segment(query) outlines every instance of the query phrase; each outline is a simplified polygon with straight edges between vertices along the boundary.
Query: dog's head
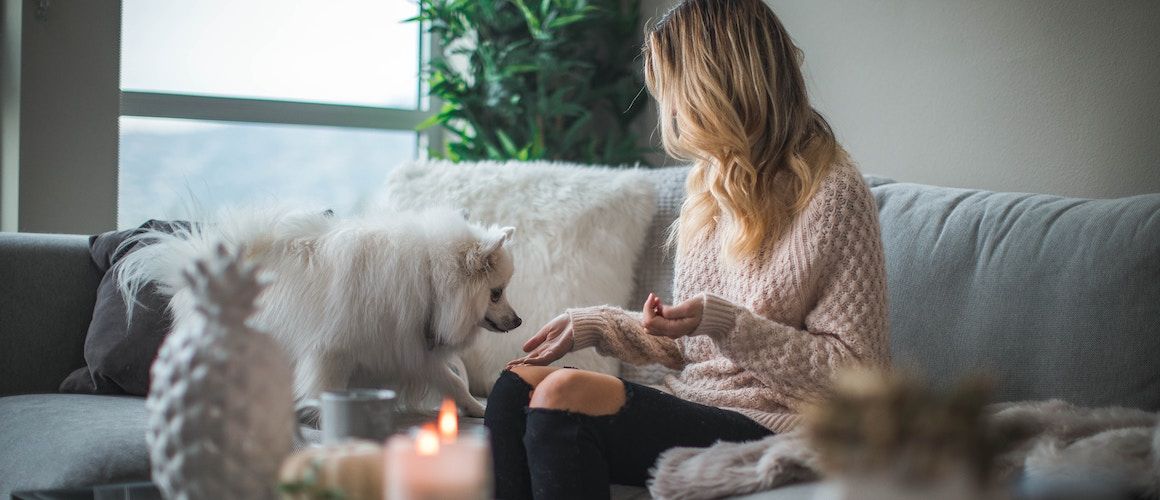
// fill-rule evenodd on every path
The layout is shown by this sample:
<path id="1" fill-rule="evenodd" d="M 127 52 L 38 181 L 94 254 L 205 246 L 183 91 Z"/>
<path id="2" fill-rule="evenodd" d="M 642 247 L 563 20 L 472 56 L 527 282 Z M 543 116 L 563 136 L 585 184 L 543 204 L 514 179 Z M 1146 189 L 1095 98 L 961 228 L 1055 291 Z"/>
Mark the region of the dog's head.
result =
<path id="1" fill-rule="evenodd" d="M 522 320 L 508 302 L 507 288 L 515 269 L 512 257 L 506 248 L 514 232 L 514 228 L 484 227 L 469 223 L 457 214 L 458 221 L 449 224 L 462 224 L 463 232 L 455 231 L 454 242 L 443 249 L 433 249 L 434 252 L 443 254 L 435 280 L 436 304 L 432 311 L 433 317 L 428 342 L 432 348 L 442 346 L 458 349 L 470 344 L 481 327 L 496 332 L 509 331 L 521 326 Z"/>
<path id="2" fill-rule="evenodd" d="M 476 276 L 486 284 L 487 303 L 483 317 L 477 325 L 493 332 L 505 332 L 515 329 L 523 323 L 508 301 L 506 289 L 514 272 L 514 265 L 510 254 L 504 246 L 511 238 L 515 230 L 511 226 L 492 231 L 465 255 L 464 268 L 469 276 Z"/>
<path id="3" fill-rule="evenodd" d="M 464 255 L 463 265 L 466 274 L 477 278 L 486 285 L 487 303 L 483 319 L 479 319 L 479 326 L 489 329 L 493 332 L 509 332 L 523 324 L 523 321 L 508 302 L 507 295 L 507 286 L 515 272 L 515 266 L 505 245 L 512 237 L 516 227 L 505 227 L 499 230 L 492 230 Z"/>

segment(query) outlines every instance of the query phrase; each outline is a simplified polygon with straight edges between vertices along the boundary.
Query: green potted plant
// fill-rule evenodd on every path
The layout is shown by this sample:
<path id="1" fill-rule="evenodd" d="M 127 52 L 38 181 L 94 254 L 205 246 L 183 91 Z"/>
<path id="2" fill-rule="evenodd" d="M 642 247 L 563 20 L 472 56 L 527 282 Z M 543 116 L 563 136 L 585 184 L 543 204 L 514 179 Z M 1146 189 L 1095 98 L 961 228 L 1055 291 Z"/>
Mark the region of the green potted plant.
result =
<path id="1" fill-rule="evenodd" d="M 424 72 L 430 95 L 443 103 L 439 111 L 419 127 L 441 126 L 447 134 L 442 150 L 432 151 L 432 156 L 458 161 L 485 160 L 554 160 L 613 165 L 637 164 L 646 152 L 631 125 L 642 112 L 647 100 L 637 63 L 639 52 L 639 1 L 635 0 L 419 0 L 419 15 L 410 21 L 422 22 L 438 46 Z"/>

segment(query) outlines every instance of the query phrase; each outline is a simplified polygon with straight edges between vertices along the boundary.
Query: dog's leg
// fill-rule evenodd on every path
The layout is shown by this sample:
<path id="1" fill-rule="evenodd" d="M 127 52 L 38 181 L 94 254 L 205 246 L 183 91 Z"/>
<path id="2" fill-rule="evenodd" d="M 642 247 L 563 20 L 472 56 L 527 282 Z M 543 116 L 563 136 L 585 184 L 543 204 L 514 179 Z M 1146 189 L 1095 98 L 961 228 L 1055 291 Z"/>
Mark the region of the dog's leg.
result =
<path id="1" fill-rule="evenodd" d="M 295 391 L 296 399 L 299 403 L 320 397 L 323 391 L 343 389 L 347 388 L 354 368 L 354 363 L 344 356 L 337 355 L 332 353 L 320 353 L 307 356 L 300 361 L 295 368 Z M 316 406 L 308 406 L 298 411 L 298 419 L 300 423 L 317 428 L 319 421 L 319 413 L 320 409 Z"/>
<path id="2" fill-rule="evenodd" d="M 475 417 L 482 417 L 484 413 L 484 406 L 470 394 L 466 381 L 458 376 L 452 369 L 450 364 L 452 360 L 442 364 L 441 368 L 437 370 L 438 379 L 435 384 L 442 392 L 451 396 L 455 401 L 465 412 L 468 416 Z M 462 369 L 462 362 L 459 362 L 460 369 Z"/>
<path id="3" fill-rule="evenodd" d="M 296 377 L 299 390 L 295 392 L 301 399 L 318 398 L 323 391 L 344 389 L 348 387 L 354 368 L 354 363 L 349 357 L 333 352 L 323 352 L 310 355 L 303 359 L 297 368 L 298 373 Z"/>

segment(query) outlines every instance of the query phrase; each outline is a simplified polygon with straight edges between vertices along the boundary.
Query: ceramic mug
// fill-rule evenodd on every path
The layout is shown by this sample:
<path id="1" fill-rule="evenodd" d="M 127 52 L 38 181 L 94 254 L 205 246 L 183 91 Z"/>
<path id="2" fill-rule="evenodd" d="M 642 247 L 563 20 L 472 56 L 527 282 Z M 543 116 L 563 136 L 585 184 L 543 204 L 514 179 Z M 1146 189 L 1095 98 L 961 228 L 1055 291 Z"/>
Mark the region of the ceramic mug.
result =
<path id="1" fill-rule="evenodd" d="M 323 445 L 337 444 L 350 439 L 359 439 L 382 442 L 392 433 L 393 415 L 396 409 L 396 392 L 385 389 L 349 389 L 324 392 L 319 399 L 304 400 L 296 406 L 296 413 L 301 416 L 305 411 L 314 411 L 319 417 Z"/>

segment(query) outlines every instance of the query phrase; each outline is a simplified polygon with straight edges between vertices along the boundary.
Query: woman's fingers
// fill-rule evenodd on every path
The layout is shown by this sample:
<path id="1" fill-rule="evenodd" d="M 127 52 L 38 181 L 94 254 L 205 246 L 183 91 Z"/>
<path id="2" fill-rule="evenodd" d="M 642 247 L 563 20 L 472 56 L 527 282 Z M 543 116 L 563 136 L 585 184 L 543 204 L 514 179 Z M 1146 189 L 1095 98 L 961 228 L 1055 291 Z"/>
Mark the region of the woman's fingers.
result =
<path id="1" fill-rule="evenodd" d="M 662 311 L 663 306 L 661 300 L 654 293 L 650 293 L 647 298 L 643 306 L 642 317 L 642 322 L 644 327 L 650 334 L 657 335 L 661 333 L 655 329 L 661 325 L 664 318 Z"/>
<path id="2" fill-rule="evenodd" d="M 646 299 L 642 307 L 642 317 L 645 322 L 647 322 L 656 315 L 656 310 L 655 305 L 656 298 L 654 294 L 650 293 Z"/>
<path id="3" fill-rule="evenodd" d="M 551 346 L 538 351 L 529 355 L 526 360 L 527 364 L 542 366 L 547 365 L 559 358 L 560 356 L 555 355 Z"/>
<path id="4" fill-rule="evenodd" d="M 661 306 L 661 315 L 667 319 L 674 320 L 685 318 L 689 316 L 688 307 L 683 305 Z"/>
<path id="5" fill-rule="evenodd" d="M 534 365 L 538 364 L 532 354 L 510 361 L 507 365 L 508 370 L 509 369 L 516 366 L 525 365 Z"/>
<path id="6" fill-rule="evenodd" d="M 661 315 L 669 319 L 680 319 L 693 317 L 697 315 L 697 310 L 701 305 L 701 299 L 698 297 L 687 300 L 679 304 L 668 306 L 662 306 Z"/>
<path id="7" fill-rule="evenodd" d="M 570 317 L 567 313 L 563 313 L 542 327 L 539 332 L 524 343 L 522 347 L 524 352 L 529 352 L 535 349 L 549 339 L 554 338 L 569 326 L 570 322 Z"/>
<path id="8" fill-rule="evenodd" d="M 646 327 L 646 332 L 652 335 L 673 338 L 678 338 L 690 334 L 696 327 L 699 322 L 698 318 L 694 317 L 672 319 L 665 317 L 655 317 Z"/>
<path id="9" fill-rule="evenodd" d="M 546 325 L 538 332 L 534 336 L 530 338 L 523 344 L 522 349 L 525 352 L 530 352 L 540 346 L 552 331 L 554 325 L 550 323 Z"/>
<path id="10" fill-rule="evenodd" d="M 509 369 L 514 366 L 521 365 L 530 365 L 545 366 L 561 358 L 567 352 L 563 347 L 559 338 L 555 337 L 545 342 L 543 342 L 526 355 L 511 361 L 506 365 Z"/>
<path id="11" fill-rule="evenodd" d="M 644 321 L 644 326 L 647 333 L 658 336 L 667 336 L 666 333 L 669 328 L 669 321 L 662 316 L 654 316 Z"/>

